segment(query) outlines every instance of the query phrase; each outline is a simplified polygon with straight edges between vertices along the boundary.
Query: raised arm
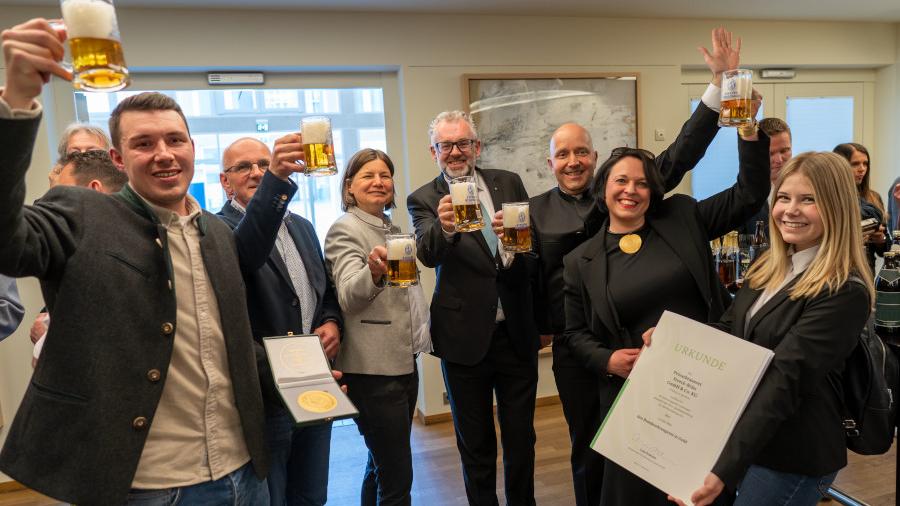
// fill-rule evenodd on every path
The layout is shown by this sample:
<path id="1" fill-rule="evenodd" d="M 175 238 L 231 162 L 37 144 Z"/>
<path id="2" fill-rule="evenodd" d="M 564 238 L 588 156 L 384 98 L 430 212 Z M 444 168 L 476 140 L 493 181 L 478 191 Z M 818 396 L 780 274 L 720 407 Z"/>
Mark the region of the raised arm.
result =
<path id="1" fill-rule="evenodd" d="M 718 237 L 738 227 L 757 212 L 765 202 L 770 190 L 769 167 L 769 138 L 760 130 L 756 140 L 746 140 L 740 137 L 738 142 L 739 160 L 739 170 L 736 182 L 729 188 L 699 202 L 697 208 L 700 217 L 706 228 L 709 238 Z"/>
<path id="2" fill-rule="evenodd" d="M 732 42 L 732 34 L 723 28 L 714 28 L 711 34 L 711 51 L 702 47 L 698 48 L 702 54 L 707 66 L 712 74 L 710 85 L 700 103 L 686 123 L 682 127 L 674 142 L 655 159 L 664 179 L 666 192 L 674 189 L 681 181 L 686 173 L 694 168 L 704 155 L 708 147 L 718 132 L 718 113 L 720 105 L 720 87 L 723 72 L 739 68 L 741 41 Z"/>
<path id="3" fill-rule="evenodd" d="M 299 134 L 290 134 L 276 140 L 272 163 L 264 175 L 256 192 L 248 204 L 245 216 L 234 230 L 235 237 L 242 272 L 246 275 L 255 271 L 264 265 L 275 243 L 278 232 L 290 201 L 297 189 L 297 185 L 289 179 L 290 175 L 303 169 L 295 161 L 303 158 Z"/>
<path id="4" fill-rule="evenodd" d="M 0 95 L 0 174 L 4 178 L 0 188 L 0 273 L 18 277 L 24 276 L 51 277 L 62 272 L 66 261 L 74 248 L 78 233 L 64 215 L 79 212 L 80 208 L 73 202 L 63 201 L 33 209 L 24 207 L 25 191 L 25 175 L 29 165 L 40 120 L 41 108 L 36 99 L 51 74 L 67 79 L 72 76 L 57 63 L 62 59 L 64 34 L 56 33 L 44 19 L 34 19 L 2 32 L 2 46 L 6 70 L 6 84 Z"/>

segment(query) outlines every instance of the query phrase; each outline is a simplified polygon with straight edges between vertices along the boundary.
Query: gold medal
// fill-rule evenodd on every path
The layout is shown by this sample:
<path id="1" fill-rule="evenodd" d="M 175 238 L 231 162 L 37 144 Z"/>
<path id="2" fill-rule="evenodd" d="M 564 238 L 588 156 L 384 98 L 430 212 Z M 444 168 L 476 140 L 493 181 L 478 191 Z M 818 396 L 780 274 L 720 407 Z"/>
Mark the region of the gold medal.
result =
<path id="1" fill-rule="evenodd" d="M 307 411 L 315 413 L 326 413 L 334 409 L 337 405 L 337 399 L 331 394 L 324 391 L 311 390 L 301 393 L 298 397 L 297 401 L 300 407 Z"/>
<path id="2" fill-rule="evenodd" d="M 619 246 L 620 250 L 627 254 L 633 254 L 639 251 L 642 245 L 642 240 L 640 236 L 632 233 L 622 236 L 619 241 Z"/>

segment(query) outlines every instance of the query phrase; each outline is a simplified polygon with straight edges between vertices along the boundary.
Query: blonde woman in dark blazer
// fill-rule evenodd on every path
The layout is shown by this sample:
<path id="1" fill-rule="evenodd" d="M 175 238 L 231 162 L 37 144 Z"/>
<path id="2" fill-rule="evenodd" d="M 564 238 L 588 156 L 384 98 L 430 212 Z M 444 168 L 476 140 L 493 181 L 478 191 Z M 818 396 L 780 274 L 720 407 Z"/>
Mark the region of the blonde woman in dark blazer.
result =
<path id="1" fill-rule="evenodd" d="M 772 190 L 775 197 L 770 205 L 771 249 L 754 264 L 729 310 L 715 327 L 775 351 L 774 358 L 703 486 L 690 497 L 695 506 L 710 504 L 726 487 L 738 493 L 735 505 L 814 506 L 840 469 L 846 465 L 846 445 L 841 413 L 841 403 L 828 378 L 839 378 L 845 362 L 855 346 L 871 310 L 874 290 L 863 253 L 858 199 L 848 163 L 834 153 L 806 153 L 792 159 L 782 171 Z"/>
<path id="2" fill-rule="evenodd" d="M 336 368 L 344 372 L 343 383 L 348 386 L 348 394 L 360 412 L 357 424 L 369 450 L 368 460 L 361 493 L 361 505 L 409 505 L 412 480 L 412 461 L 409 439 L 418 386 L 415 358 L 416 351 L 413 339 L 414 321 L 410 298 L 416 296 L 415 289 L 386 288 L 384 278 L 387 271 L 385 241 L 385 234 L 400 233 L 383 211 L 394 207 L 393 163 L 384 152 L 364 148 L 352 157 L 343 176 L 343 209 L 347 212 L 332 225 L 325 239 L 326 264 L 334 281 L 345 321 L 341 350 L 336 359 Z"/>

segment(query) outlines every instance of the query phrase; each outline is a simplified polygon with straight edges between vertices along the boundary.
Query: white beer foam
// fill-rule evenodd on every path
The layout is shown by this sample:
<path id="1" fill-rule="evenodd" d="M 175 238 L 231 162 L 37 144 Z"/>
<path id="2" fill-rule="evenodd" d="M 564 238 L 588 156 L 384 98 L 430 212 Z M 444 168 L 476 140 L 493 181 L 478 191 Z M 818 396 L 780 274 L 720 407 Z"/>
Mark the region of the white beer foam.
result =
<path id="1" fill-rule="evenodd" d="M 113 5 L 97 0 L 68 0 L 62 4 L 62 12 L 66 27 L 68 38 L 99 38 L 103 39 L 116 38 L 117 27 L 115 11 Z"/>
<path id="2" fill-rule="evenodd" d="M 472 182 L 455 182 L 450 184 L 451 199 L 453 205 L 477 204 L 478 202 L 477 198 L 478 192 L 476 183 Z"/>
<path id="3" fill-rule="evenodd" d="M 416 253 L 416 249 L 415 240 L 411 238 L 405 238 L 399 239 L 393 238 L 387 244 L 387 256 L 388 260 L 399 260 L 411 257 L 415 257 Z"/>
<path id="4" fill-rule="evenodd" d="M 503 207 L 503 224 L 504 228 L 527 228 L 529 225 L 529 206 L 524 204 L 520 205 L 507 205 Z"/>
<path id="5" fill-rule="evenodd" d="M 302 141 L 306 144 L 324 144 L 328 142 L 330 127 L 330 122 L 327 120 L 315 120 L 311 121 L 304 121 L 302 125 Z"/>

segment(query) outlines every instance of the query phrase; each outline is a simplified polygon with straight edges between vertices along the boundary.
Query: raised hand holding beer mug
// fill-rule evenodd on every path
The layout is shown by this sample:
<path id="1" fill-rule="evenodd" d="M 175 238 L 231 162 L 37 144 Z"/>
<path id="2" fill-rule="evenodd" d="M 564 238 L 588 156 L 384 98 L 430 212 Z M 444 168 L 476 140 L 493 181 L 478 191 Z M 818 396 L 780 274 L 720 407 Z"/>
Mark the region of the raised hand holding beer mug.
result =
<path id="1" fill-rule="evenodd" d="M 111 92 L 123 89 L 130 83 L 129 73 L 124 58 L 113 0 L 61 0 L 61 8 L 69 43 L 72 61 L 73 85 L 76 89 L 93 92 Z"/>

